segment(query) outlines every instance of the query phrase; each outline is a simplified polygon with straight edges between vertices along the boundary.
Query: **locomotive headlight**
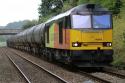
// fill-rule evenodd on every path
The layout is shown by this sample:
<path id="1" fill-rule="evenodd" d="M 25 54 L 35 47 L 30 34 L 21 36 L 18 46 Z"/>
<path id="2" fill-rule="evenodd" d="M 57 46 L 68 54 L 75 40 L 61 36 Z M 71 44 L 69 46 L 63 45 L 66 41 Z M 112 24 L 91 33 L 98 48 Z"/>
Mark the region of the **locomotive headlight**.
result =
<path id="1" fill-rule="evenodd" d="M 72 43 L 73 48 L 74 47 L 78 47 L 78 43 L 76 42 L 74 43 Z"/>
<path id="2" fill-rule="evenodd" d="M 112 43 L 110 42 L 104 42 L 103 45 L 105 47 L 111 47 L 112 45 Z"/>
<path id="3" fill-rule="evenodd" d="M 107 47 L 108 45 L 109 47 L 112 46 L 112 43 L 107 43 Z"/>
<path id="4" fill-rule="evenodd" d="M 77 47 L 78 45 L 78 43 L 74 43 L 74 46 Z"/>
<path id="5" fill-rule="evenodd" d="M 72 45 L 74 47 L 80 47 L 81 45 L 81 43 L 77 42 L 73 42 Z"/>

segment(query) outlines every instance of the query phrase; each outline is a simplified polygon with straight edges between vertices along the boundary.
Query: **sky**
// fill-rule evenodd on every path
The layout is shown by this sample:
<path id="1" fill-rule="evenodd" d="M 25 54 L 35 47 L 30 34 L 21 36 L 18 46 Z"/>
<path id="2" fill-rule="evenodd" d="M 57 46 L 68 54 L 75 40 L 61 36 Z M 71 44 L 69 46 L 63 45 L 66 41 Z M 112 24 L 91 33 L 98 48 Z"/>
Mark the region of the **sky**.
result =
<path id="1" fill-rule="evenodd" d="M 0 26 L 4 26 L 9 23 L 12 22 L 25 20 L 29 19 L 28 20 L 38 19 L 39 14 L 38 13 L 38 8 L 41 2 L 41 0 L 0 0 Z"/>

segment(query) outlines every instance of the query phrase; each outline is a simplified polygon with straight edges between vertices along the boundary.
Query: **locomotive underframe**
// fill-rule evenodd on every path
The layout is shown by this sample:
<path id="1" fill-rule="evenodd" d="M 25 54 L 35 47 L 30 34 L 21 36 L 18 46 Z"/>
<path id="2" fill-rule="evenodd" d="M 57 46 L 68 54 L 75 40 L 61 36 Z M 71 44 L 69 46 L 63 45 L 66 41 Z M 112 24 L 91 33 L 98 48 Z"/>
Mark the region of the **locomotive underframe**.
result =
<path id="1" fill-rule="evenodd" d="M 48 54 L 47 55 L 50 60 L 50 57 L 52 61 L 52 59 L 56 60 L 55 59 L 64 63 L 69 64 L 75 65 L 79 67 L 103 67 L 109 65 L 110 65 L 110 64 L 113 60 L 113 50 L 83 50 L 79 51 L 75 50 L 65 50 L 59 49 L 61 50 L 57 49 L 47 48 L 46 51 L 48 51 L 44 54 Z"/>
<path id="2" fill-rule="evenodd" d="M 110 65 L 110 64 L 113 60 L 113 50 L 109 49 L 111 50 L 99 50 L 101 49 L 95 50 L 65 50 L 61 49 L 45 48 L 46 47 L 41 48 L 39 44 L 29 44 L 25 45 L 20 45 L 13 47 L 14 46 L 9 46 L 11 47 L 22 50 L 22 51 L 26 51 L 34 54 L 38 54 L 37 55 L 47 59 L 51 61 L 56 60 L 64 63 L 69 64 L 75 65 L 79 67 L 103 67 L 109 65 Z"/>

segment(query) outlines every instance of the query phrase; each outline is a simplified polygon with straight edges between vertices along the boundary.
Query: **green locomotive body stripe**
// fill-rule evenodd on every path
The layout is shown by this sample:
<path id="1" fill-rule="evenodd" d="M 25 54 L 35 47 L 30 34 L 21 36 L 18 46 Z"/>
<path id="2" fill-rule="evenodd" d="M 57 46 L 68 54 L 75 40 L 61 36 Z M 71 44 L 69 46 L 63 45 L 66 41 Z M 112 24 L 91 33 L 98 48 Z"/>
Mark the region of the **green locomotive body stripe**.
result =
<path id="1" fill-rule="evenodd" d="M 49 43 L 46 43 L 46 47 L 48 47 L 53 48 L 54 46 L 54 24 L 52 24 L 49 29 Z"/>

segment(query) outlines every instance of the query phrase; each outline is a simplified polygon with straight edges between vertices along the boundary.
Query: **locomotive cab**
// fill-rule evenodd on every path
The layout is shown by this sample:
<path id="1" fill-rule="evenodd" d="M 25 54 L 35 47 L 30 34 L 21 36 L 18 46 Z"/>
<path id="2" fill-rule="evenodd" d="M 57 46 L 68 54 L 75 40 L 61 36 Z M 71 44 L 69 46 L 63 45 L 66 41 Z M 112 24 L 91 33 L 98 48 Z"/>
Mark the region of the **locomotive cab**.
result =
<path id="1" fill-rule="evenodd" d="M 108 48 L 112 49 L 112 19 L 110 13 L 109 15 L 107 14 L 102 15 L 104 14 L 101 15 L 72 15 L 71 18 L 72 20 L 71 21 L 72 29 L 71 27 L 72 31 L 71 30 L 72 37 L 70 38 L 74 38 L 72 40 L 72 48 L 73 46 L 72 50 L 75 47 L 76 50 L 78 46 L 78 48 L 80 47 L 84 47 L 82 46 L 86 47 L 93 43 L 93 46 L 95 43 L 96 47 L 91 47 L 91 49 L 106 49 L 107 46 Z"/>
<path id="2" fill-rule="evenodd" d="M 109 65 L 112 61 L 113 59 L 112 54 L 113 56 L 112 41 L 112 28 L 113 30 L 112 21 L 112 14 L 110 12 L 102 10 L 99 11 L 95 9 L 90 9 L 90 10 L 83 12 L 76 12 L 70 16 L 71 20 L 70 38 L 70 42 L 71 58 L 72 62 L 74 62 L 78 65 L 84 64 L 84 66 L 89 66 L 91 65 L 97 67 L 95 66 L 100 66 Z M 90 63 L 89 65 L 88 63 L 89 61 Z M 78 60 L 78 64 L 77 62 Z M 86 63 L 87 62 L 87 65 Z"/>
<path id="3" fill-rule="evenodd" d="M 112 46 L 112 14 L 106 9 L 98 5 L 92 4 L 85 4 L 73 8 L 70 10 L 62 14 L 56 16 L 46 22 L 46 26 L 47 25 L 50 27 L 46 27 L 45 36 L 45 45 L 47 48 L 52 50 L 54 57 L 60 61 L 60 60 L 68 63 L 72 63 L 77 65 L 78 66 L 88 67 L 97 66 L 102 66 L 107 65 L 111 63 L 113 59 L 112 57 L 113 53 Z"/>
<path id="4" fill-rule="evenodd" d="M 104 59 L 104 62 L 108 62 L 108 63 L 112 61 L 113 50 L 112 49 L 112 21 L 111 14 L 102 14 L 94 15 L 96 14 L 92 14 L 90 15 L 72 15 L 71 18 L 72 28 L 71 33 L 70 31 L 72 37 L 70 37 L 71 39 L 71 48 L 73 51 L 73 53 L 75 56 L 76 54 L 75 59 L 76 61 L 76 57 L 77 55 L 77 58 L 79 54 L 80 58 L 82 56 L 86 56 L 82 59 L 87 59 L 87 57 L 90 59 L 97 59 L 92 61 L 103 61 Z"/>

